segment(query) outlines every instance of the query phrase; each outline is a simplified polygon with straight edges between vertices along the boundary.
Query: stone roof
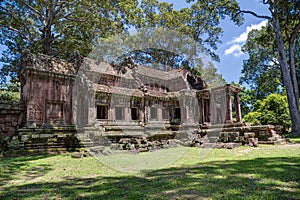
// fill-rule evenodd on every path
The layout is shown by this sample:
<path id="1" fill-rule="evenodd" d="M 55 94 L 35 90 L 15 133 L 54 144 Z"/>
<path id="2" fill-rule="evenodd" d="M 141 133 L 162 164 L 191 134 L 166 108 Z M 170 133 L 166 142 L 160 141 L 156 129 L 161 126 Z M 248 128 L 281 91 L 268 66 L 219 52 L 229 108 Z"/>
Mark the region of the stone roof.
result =
<path id="1" fill-rule="evenodd" d="M 73 64 L 65 61 L 66 60 L 59 59 L 49 56 L 42 54 L 32 54 L 29 52 L 25 52 L 22 56 L 20 71 L 24 69 L 34 69 L 39 71 L 56 73 L 60 74 L 69 75 L 76 75 L 77 71 Z"/>
<path id="2" fill-rule="evenodd" d="M 144 96 L 144 93 L 141 90 L 137 89 L 132 89 L 120 87 L 103 85 L 97 84 L 95 84 L 96 92 L 100 92 L 105 93 L 114 94 L 127 96 L 131 96 L 140 97 Z M 148 90 L 145 94 L 146 95 L 153 97 L 166 98 L 173 98 L 179 96 L 179 93 L 177 92 L 161 92 L 152 90 Z"/>
<path id="3" fill-rule="evenodd" d="M 133 79 L 132 75 L 132 71 L 131 70 L 127 70 L 125 74 L 120 74 L 114 69 L 112 65 L 108 63 L 102 62 L 97 63 L 96 61 L 89 58 L 84 58 L 84 61 L 82 65 L 80 70 L 86 70 L 90 71 L 94 73 L 105 74 L 109 75 L 122 77 L 130 79 Z"/>
<path id="4" fill-rule="evenodd" d="M 138 73 L 145 76 L 153 77 L 164 80 L 168 80 L 183 76 L 182 75 L 181 70 L 182 69 L 175 69 L 168 71 L 164 71 L 156 69 L 155 69 L 151 67 L 140 65 L 138 65 L 138 68 L 137 73 Z"/>
<path id="5" fill-rule="evenodd" d="M 119 87 L 115 87 L 103 85 L 96 84 L 96 90 L 97 92 L 101 92 L 115 94 L 130 96 L 135 96 L 139 97 L 143 96 L 143 92 L 141 90 L 135 89 L 123 88 Z"/>
<path id="6" fill-rule="evenodd" d="M 120 74 L 114 69 L 112 65 L 104 62 L 101 62 L 97 64 L 95 61 L 88 58 L 84 58 L 83 68 L 85 69 L 89 69 L 90 71 L 102 74 L 106 74 L 116 76 L 125 77 L 123 78 L 133 79 L 132 73 L 132 69 L 127 69 L 127 70 L 124 74 Z M 141 65 L 137 65 L 137 74 L 139 74 L 145 76 L 151 77 L 163 80 L 168 80 L 176 78 L 182 76 L 181 69 L 176 69 L 168 71 L 168 72 L 152 68 L 152 67 L 145 66 Z"/>
<path id="7" fill-rule="evenodd" d="M 185 69 L 175 69 L 168 71 L 163 71 L 146 66 L 133 64 L 133 68 L 127 65 L 117 66 L 113 65 L 103 62 L 98 62 L 92 59 L 88 58 L 77 57 L 69 62 L 49 56 L 41 54 L 32 54 L 28 51 L 24 51 L 22 55 L 20 71 L 22 74 L 22 70 L 27 69 L 33 69 L 44 72 L 61 74 L 64 75 L 76 75 L 79 71 L 86 72 L 90 74 L 100 75 L 103 74 L 114 76 L 127 79 L 137 79 L 136 75 L 153 78 L 158 80 L 165 81 L 173 80 L 178 78 L 183 80 L 185 75 L 190 72 Z"/>

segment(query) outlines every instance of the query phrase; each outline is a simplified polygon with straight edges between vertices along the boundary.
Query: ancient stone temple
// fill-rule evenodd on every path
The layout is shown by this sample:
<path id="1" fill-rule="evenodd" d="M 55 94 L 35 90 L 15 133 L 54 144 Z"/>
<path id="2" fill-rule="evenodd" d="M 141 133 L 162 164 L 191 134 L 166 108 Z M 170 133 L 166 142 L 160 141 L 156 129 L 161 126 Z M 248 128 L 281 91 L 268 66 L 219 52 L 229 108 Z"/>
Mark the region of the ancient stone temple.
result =
<path id="1" fill-rule="evenodd" d="M 25 106 L 25 128 L 32 128 L 39 129 L 48 128 L 65 130 L 97 127 L 101 134 L 108 135 L 128 134 L 137 135 L 157 133 L 168 133 L 165 131 L 195 131 L 201 126 L 212 124 L 231 124 L 235 122 L 241 122 L 241 114 L 238 95 L 240 88 L 230 85 L 208 89 L 204 79 L 193 75 L 187 69 L 174 69 L 170 71 L 163 71 L 149 67 L 135 64 L 130 58 L 125 59 L 123 63 L 112 65 L 85 58 L 77 58 L 72 61 L 68 62 L 39 54 L 34 56 L 28 52 L 23 57 L 19 73 L 22 87 L 22 101 Z M 236 114 L 234 119 L 232 112 L 233 108 Z"/>
<path id="2" fill-rule="evenodd" d="M 75 54 L 67 61 L 40 54 L 35 55 L 25 50 L 22 57 L 18 74 L 21 82 L 21 105 L 17 107 L 4 107 L 0 114 L 0 152 L 5 149 L 15 148 L 33 151 L 74 150 L 80 147 L 121 144 L 121 149 L 136 148 L 141 148 L 142 151 L 174 143 L 174 140 L 188 146 L 211 146 L 231 143 L 237 145 L 245 144 L 256 146 L 259 139 L 266 143 L 282 141 L 272 126 L 247 126 L 242 121 L 239 96 L 240 88 L 229 84 L 223 86 L 210 88 L 206 85 L 205 80 L 192 74 L 189 70 L 183 68 L 164 71 L 151 67 L 138 65 L 129 57 L 119 64 L 110 64 L 97 61 Z M 3 136 L 9 136 L 8 140 L 3 139 Z"/>

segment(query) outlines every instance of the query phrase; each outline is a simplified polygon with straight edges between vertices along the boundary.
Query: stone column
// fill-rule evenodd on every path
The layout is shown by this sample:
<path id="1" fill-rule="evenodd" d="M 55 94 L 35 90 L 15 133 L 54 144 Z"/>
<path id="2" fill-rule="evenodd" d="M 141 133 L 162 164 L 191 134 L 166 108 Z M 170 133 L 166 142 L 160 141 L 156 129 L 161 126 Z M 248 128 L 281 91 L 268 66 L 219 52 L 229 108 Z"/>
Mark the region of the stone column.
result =
<path id="1" fill-rule="evenodd" d="M 232 115 L 232 104 L 231 93 L 230 88 L 226 87 L 226 123 L 232 123 L 233 120 Z"/>
<path id="2" fill-rule="evenodd" d="M 145 100 L 144 109 L 144 124 L 146 125 L 148 122 L 150 118 L 149 113 L 150 115 L 150 100 L 148 95 L 145 95 L 145 97 L 144 102 Z"/>
<path id="3" fill-rule="evenodd" d="M 216 105 L 216 101 L 214 92 L 212 91 L 211 90 L 210 99 L 210 110 L 209 110 L 211 118 L 210 120 L 212 124 L 216 123 L 217 121 Z"/>
<path id="4" fill-rule="evenodd" d="M 238 94 L 239 93 L 234 93 L 234 100 L 236 112 L 236 120 L 237 122 L 241 122 L 242 120 L 241 110 L 240 103 L 240 98 Z"/>
<path id="5" fill-rule="evenodd" d="M 188 108 L 186 96 L 183 94 L 181 94 L 180 99 L 181 103 L 180 101 L 181 113 L 181 122 L 183 123 L 187 123 L 188 112 Z"/>
<path id="6" fill-rule="evenodd" d="M 141 125 L 144 126 L 145 124 L 145 97 L 143 94 L 143 97 L 140 103 L 141 103 L 140 105 L 140 109 L 141 117 L 140 115 Z"/>
<path id="7" fill-rule="evenodd" d="M 125 107 L 124 108 L 124 119 L 125 117 L 124 121 L 127 122 L 127 123 L 131 121 L 131 115 L 130 104 L 130 100 L 126 100 L 124 103 Z"/>
<path id="8" fill-rule="evenodd" d="M 161 121 L 163 120 L 162 117 L 163 119 L 162 114 L 162 102 L 160 102 L 158 107 L 157 108 L 157 117 L 158 121 L 162 122 Z"/>
<path id="9" fill-rule="evenodd" d="M 199 97 L 198 102 L 199 106 L 198 104 L 198 109 L 199 119 L 198 123 L 203 124 L 204 122 L 204 114 L 203 101 L 202 97 Z"/>

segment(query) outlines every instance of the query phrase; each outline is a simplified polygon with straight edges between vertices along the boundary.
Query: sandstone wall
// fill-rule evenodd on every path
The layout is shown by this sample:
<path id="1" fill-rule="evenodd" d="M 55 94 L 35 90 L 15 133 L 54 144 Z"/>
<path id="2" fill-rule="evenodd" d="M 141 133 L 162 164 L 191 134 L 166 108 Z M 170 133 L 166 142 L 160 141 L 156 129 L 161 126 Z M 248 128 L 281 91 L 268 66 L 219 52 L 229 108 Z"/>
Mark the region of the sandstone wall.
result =
<path id="1" fill-rule="evenodd" d="M 0 103 L 0 138 L 2 138 L 8 136 L 12 136 L 16 133 L 14 132 L 21 127 L 23 122 L 23 117 L 24 111 L 19 104 L 8 104 Z"/>

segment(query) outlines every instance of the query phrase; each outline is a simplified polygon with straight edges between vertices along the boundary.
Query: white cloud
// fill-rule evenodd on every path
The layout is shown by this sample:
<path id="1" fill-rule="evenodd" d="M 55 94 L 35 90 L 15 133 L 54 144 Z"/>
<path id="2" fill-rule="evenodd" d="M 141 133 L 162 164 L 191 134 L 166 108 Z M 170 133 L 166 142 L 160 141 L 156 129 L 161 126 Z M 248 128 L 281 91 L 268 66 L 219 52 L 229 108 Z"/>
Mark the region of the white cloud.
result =
<path id="1" fill-rule="evenodd" d="M 238 57 L 239 56 L 243 54 L 241 50 L 241 45 L 235 44 L 233 45 L 229 48 L 225 50 L 225 55 L 228 55 L 233 54 L 233 55 Z"/>
<path id="2" fill-rule="evenodd" d="M 244 32 L 232 41 L 229 43 L 242 43 L 246 42 L 248 35 L 251 31 L 255 29 L 259 30 L 263 29 L 261 28 L 267 25 L 267 20 L 265 20 L 263 21 L 258 24 L 252 24 L 252 25 L 247 27 L 245 32 Z"/>
<path id="3" fill-rule="evenodd" d="M 248 35 L 251 31 L 255 29 L 260 30 L 265 26 L 267 25 L 267 20 L 265 20 L 257 24 L 252 24 L 252 25 L 247 27 L 245 32 L 244 32 L 234 39 L 227 44 L 233 44 L 229 48 L 225 50 L 224 54 L 227 55 L 233 54 L 233 55 L 238 57 L 239 56 L 243 54 L 243 53 L 241 50 L 241 46 L 246 42 Z"/>

